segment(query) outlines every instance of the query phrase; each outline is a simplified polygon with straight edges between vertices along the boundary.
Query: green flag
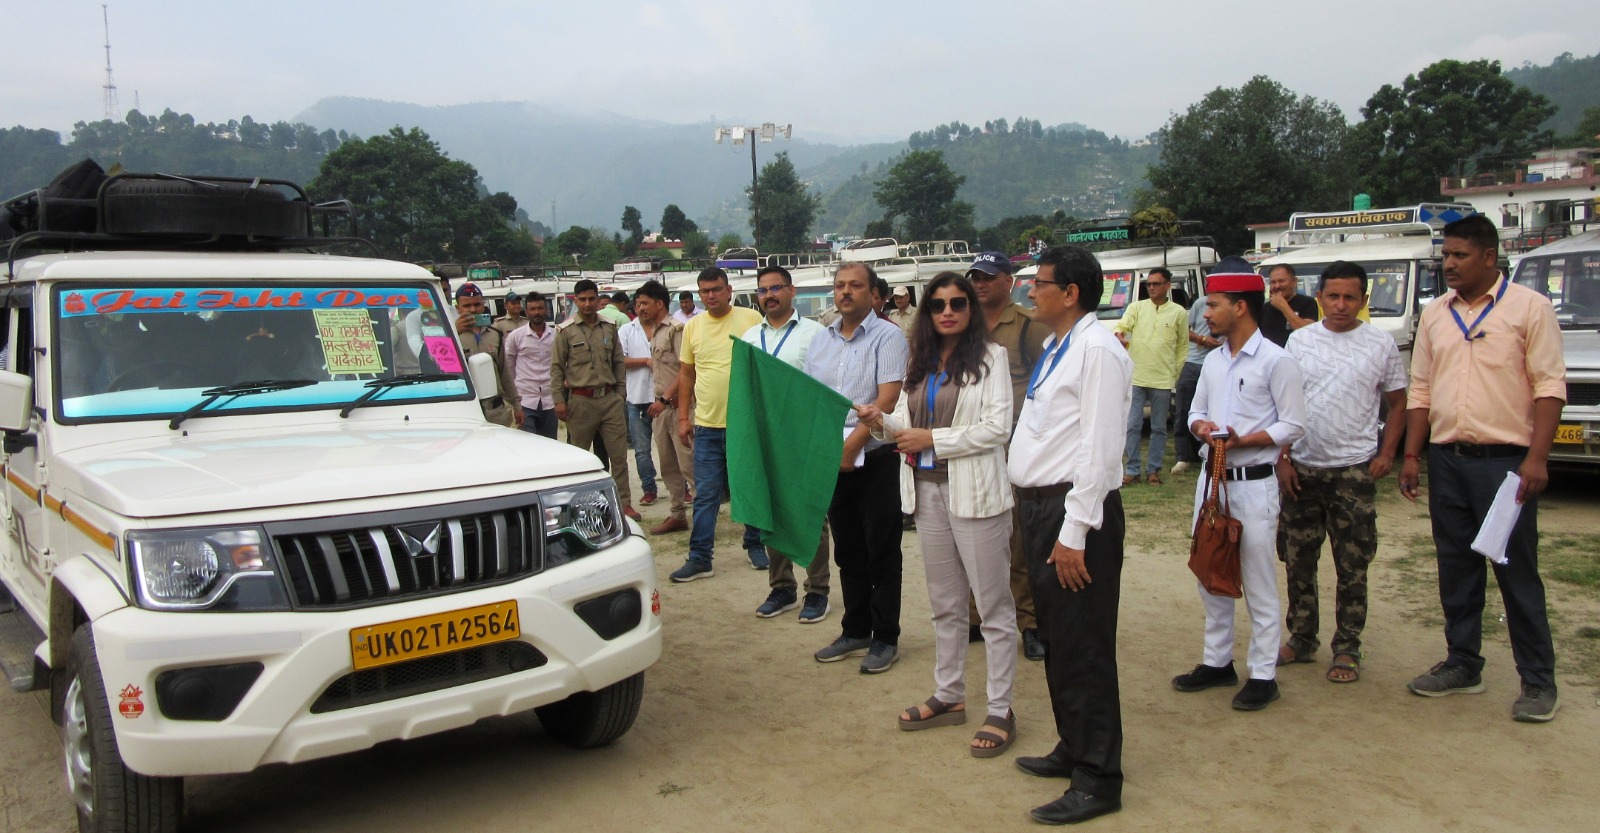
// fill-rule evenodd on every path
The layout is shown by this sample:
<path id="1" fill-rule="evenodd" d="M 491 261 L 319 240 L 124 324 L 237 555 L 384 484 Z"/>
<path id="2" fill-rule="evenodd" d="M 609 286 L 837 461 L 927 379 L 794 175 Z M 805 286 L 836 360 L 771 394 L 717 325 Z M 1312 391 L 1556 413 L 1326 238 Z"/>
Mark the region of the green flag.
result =
<path id="1" fill-rule="evenodd" d="M 837 392 L 746 342 L 735 338 L 730 377 L 726 446 L 732 518 L 760 531 L 763 542 L 802 567 L 809 566 L 817 547 L 826 513 L 834 491 L 843 449 L 843 428 L 851 403 Z"/>

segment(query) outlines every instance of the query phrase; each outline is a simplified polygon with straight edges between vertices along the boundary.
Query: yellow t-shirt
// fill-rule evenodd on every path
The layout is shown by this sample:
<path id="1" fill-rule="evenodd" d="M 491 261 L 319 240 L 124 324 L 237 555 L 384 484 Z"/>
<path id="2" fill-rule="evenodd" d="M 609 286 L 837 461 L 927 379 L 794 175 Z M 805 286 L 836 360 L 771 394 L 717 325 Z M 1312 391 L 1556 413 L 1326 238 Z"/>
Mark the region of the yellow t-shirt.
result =
<path id="1" fill-rule="evenodd" d="M 731 337 L 737 338 L 762 321 L 763 316 L 753 309 L 735 306 L 722 318 L 715 318 L 709 312 L 694 316 L 685 326 L 682 339 L 681 362 L 694 367 L 696 375 L 694 425 L 712 428 L 726 428 L 726 422 L 732 350 Z"/>

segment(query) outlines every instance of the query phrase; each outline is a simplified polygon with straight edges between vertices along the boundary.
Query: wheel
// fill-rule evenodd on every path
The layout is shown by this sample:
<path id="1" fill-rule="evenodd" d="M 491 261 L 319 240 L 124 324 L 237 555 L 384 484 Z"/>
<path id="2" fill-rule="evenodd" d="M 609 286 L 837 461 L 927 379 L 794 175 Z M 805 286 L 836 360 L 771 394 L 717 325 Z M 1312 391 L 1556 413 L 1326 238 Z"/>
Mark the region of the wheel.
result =
<path id="1" fill-rule="evenodd" d="M 549 736 L 577 748 L 593 748 L 608 744 L 624 734 L 632 726 L 641 705 L 644 685 L 643 672 L 595 692 L 580 692 L 562 701 L 534 709 Z"/>
<path id="2" fill-rule="evenodd" d="M 192 368 L 184 363 L 168 360 L 157 360 L 132 367 L 118 374 L 107 383 L 107 390 L 116 391 L 148 386 L 131 383 L 137 381 L 144 381 L 150 384 L 158 384 L 164 379 L 191 372 Z"/>
<path id="3" fill-rule="evenodd" d="M 182 813 L 182 778 L 143 776 L 127 768 L 121 759 L 113 728 L 108 696 L 101 676 L 90 625 L 80 626 L 73 636 L 68 681 L 62 706 L 62 736 L 69 792 L 76 805 L 80 833 L 174 833 L 179 829 Z"/>

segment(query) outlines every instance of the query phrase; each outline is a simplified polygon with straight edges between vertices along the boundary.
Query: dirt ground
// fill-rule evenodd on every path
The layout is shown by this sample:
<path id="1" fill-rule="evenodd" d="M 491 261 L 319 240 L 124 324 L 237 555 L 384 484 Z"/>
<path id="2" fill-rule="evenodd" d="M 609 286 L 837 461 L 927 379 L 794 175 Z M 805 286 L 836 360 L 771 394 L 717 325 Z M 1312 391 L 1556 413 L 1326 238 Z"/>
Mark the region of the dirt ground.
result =
<path id="1" fill-rule="evenodd" d="M 547 738 L 532 715 L 487 721 L 463 730 L 294 767 L 275 766 L 247 776 L 190 779 L 186 789 L 190 831 L 656 830 L 701 833 L 804 830 L 1027 830 L 1026 809 L 1057 797 L 1067 782 L 1032 778 L 1015 768 L 1015 756 L 1047 753 L 1054 741 L 1041 663 L 1021 662 L 1015 693 L 1020 739 L 1002 758 L 977 761 L 965 751 L 977 724 L 905 734 L 895 727 L 896 712 L 929 696 L 934 648 L 916 534 L 906 534 L 902 658 L 886 675 L 860 675 L 854 662 L 819 665 L 809 655 L 838 634 L 838 612 L 820 624 L 800 625 L 792 613 L 767 621 L 752 614 L 766 593 L 765 573 L 747 568 L 731 523 L 722 524 L 715 578 L 678 586 L 666 581 L 686 551 L 683 533 L 656 542 L 666 640 L 662 661 L 648 673 L 644 706 L 633 731 L 606 749 L 578 753 Z M 1129 553 L 1123 576 L 1120 649 L 1127 780 L 1123 812 L 1091 823 L 1096 830 L 1486 831 L 1600 829 L 1596 784 L 1600 718 L 1595 686 L 1600 616 L 1595 592 L 1547 581 L 1551 585 L 1563 709 L 1551 725 L 1526 725 L 1509 720 L 1518 682 L 1492 590 L 1484 695 L 1426 699 L 1408 694 L 1404 683 L 1444 656 L 1424 508 L 1385 495 L 1362 680 L 1349 686 L 1324 681 L 1325 661 L 1280 669 L 1283 698 L 1262 713 L 1232 711 L 1230 689 L 1178 694 L 1168 680 L 1199 661 L 1203 615 L 1185 560 L 1190 476 L 1177 476 L 1156 494 L 1129 495 Z M 0 694 L 0 830 L 73 830 L 58 746 L 42 695 Z M 1588 535 L 1600 527 L 1592 476 L 1558 477 L 1540 515 L 1543 535 Z M 983 646 L 968 653 L 969 702 L 982 713 Z M 645 510 L 647 525 L 665 516 L 665 501 Z M 1324 566 L 1323 598 L 1332 599 L 1331 570 Z M 1240 639 L 1249 634 L 1240 604 Z M 1325 602 L 1323 633 L 1332 632 Z"/>

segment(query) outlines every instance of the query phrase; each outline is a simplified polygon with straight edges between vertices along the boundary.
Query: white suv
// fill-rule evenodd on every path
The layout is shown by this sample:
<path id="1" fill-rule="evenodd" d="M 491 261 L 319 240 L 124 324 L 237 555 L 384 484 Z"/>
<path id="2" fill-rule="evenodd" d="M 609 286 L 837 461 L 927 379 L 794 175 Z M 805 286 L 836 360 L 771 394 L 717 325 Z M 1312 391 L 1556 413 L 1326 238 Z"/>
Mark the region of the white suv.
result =
<path id="1" fill-rule="evenodd" d="M 489 356 L 462 359 L 446 304 L 429 272 L 397 261 L 313 254 L 315 208 L 289 183 L 115 175 L 79 204 L 94 209 L 92 231 L 52 229 L 51 211 L 74 201 L 38 191 L 7 202 L 13 229 L 0 303 L 6 346 L 0 379 L 5 481 L 0 556 L 0 658 L 15 689 L 51 688 L 62 728 L 68 782 L 83 830 L 173 830 L 182 822 L 182 776 L 247 772 L 267 763 L 304 761 L 464 726 L 482 718 L 535 709 L 550 734 L 580 747 L 608 743 L 630 728 L 640 705 L 644 671 L 660 657 L 661 635 L 652 553 L 636 527 L 623 518 L 610 480 L 589 452 L 484 422 L 478 401 L 499 394 Z"/>

